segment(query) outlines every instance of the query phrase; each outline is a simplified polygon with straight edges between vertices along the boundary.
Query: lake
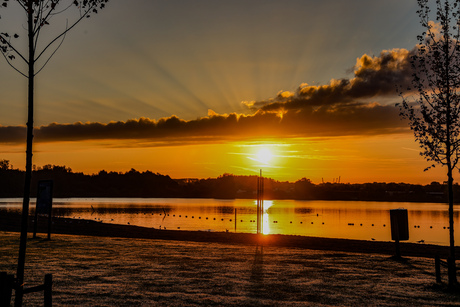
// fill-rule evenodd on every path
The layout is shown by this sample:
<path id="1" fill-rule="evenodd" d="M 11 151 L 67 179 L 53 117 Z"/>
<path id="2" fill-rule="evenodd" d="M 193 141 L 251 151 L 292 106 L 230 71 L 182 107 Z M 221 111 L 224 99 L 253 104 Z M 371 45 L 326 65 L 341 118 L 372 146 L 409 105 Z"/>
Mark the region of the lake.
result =
<path id="1" fill-rule="evenodd" d="M 447 204 L 350 201 L 322 201 L 264 200 L 263 230 L 265 234 L 282 234 L 383 241 L 391 241 L 389 209 L 404 208 L 408 210 L 409 226 L 409 242 L 420 242 L 442 245 L 449 245 L 448 215 Z M 105 223 L 128 224 L 160 229 L 181 230 L 222 231 L 253 233 L 257 232 L 256 213 L 256 200 L 238 199 L 227 200 L 213 199 L 176 199 L 172 198 L 158 199 L 120 198 L 71 198 L 67 199 L 53 199 L 53 215 L 67 218 L 96 220 Z M 22 199 L 0 199 L 0 210 L 21 211 Z M 458 226 L 460 207 L 455 207 L 454 212 L 454 224 Z M 457 226 L 455 241 L 460 242 L 460 230 Z M 35 203 L 31 202 L 31 213 L 34 213 Z"/>

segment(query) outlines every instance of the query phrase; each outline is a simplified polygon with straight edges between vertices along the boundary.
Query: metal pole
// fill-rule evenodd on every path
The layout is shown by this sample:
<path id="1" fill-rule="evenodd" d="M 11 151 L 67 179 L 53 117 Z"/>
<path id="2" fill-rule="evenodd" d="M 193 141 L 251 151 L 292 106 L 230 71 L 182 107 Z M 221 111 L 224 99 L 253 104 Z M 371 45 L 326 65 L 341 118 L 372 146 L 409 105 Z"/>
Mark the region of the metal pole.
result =
<path id="1" fill-rule="evenodd" d="M 260 171 L 260 206 L 261 224 L 260 231 L 263 235 L 263 214 L 264 208 L 263 204 L 264 184 L 264 180 L 262 174 L 262 168 Z"/>
<path id="2" fill-rule="evenodd" d="M 260 183 L 260 179 L 261 178 L 257 177 L 257 234 L 261 233 L 260 232 L 260 194 L 260 188 L 259 190 Z"/>

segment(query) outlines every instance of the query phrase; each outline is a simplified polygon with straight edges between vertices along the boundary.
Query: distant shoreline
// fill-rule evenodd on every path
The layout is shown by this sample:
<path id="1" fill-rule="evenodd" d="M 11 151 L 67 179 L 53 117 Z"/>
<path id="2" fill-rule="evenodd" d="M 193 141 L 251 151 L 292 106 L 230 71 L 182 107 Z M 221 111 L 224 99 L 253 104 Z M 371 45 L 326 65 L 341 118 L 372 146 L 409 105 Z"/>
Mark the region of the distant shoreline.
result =
<path id="1" fill-rule="evenodd" d="M 31 187 L 31 197 L 35 197 L 39 180 L 53 180 L 53 196 L 57 198 L 80 197 L 114 197 L 171 198 L 203 198 L 226 199 L 255 199 L 257 195 L 257 184 L 258 176 L 248 176 L 225 174 L 216 178 L 196 179 L 173 179 L 168 176 L 148 171 L 142 172 L 134 170 L 123 173 L 101 171 L 97 174 L 89 175 L 74 172 L 64 166 L 49 166 L 33 171 Z M 284 182 L 264 177 L 264 198 L 276 200 L 326 200 L 423 202 L 442 203 L 448 201 L 446 187 L 443 183 L 433 182 L 427 185 L 399 183 L 389 183 L 379 182 L 356 184 L 336 182 L 324 182 L 316 184 L 307 178 L 303 178 L 294 182 Z M 25 172 L 14 169 L 0 169 L 0 184 L 3 188 L 0 197 L 22 197 Z M 454 199 L 460 199 L 460 185 L 454 185 Z"/>
<path id="2" fill-rule="evenodd" d="M 309 249 L 376 254 L 393 255 L 395 251 L 394 242 L 387 242 L 342 239 L 286 235 L 259 235 L 247 233 L 217 232 L 170 230 L 160 230 L 151 228 L 129 225 L 110 224 L 87 220 L 53 217 L 52 233 L 57 234 L 82 235 L 87 236 L 110 237 L 152 239 L 217 243 L 272 246 Z M 443 246 L 427 244 L 401 243 L 401 252 L 403 256 L 433 258 L 438 255 L 442 258 L 446 259 L 449 253 L 448 246 Z M 15 232 L 20 232 L 20 214 L 0 210 L 0 231 Z M 37 226 L 37 232 L 42 235 L 47 232 L 47 222 L 42 218 Z M 29 222 L 29 233 L 33 232 L 33 222 L 31 216 Z M 457 253 L 460 253 L 460 247 L 457 247 Z"/>
<path id="3" fill-rule="evenodd" d="M 59 202 L 59 200 L 66 199 L 92 199 L 96 200 L 111 199 L 120 199 L 118 200 L 127 199 L 202 199 L 230 201 L 233 200 L 252 200 L 257 201 L 253 198 L 243 198 L 245 197 L 237 198 L 202 197 L 176 197 L 172 196 L 160 197 L 137 197 L 115 196 L 72 196 L 70 197 L 56 197 L 52 199 L 56 202 Z M 374 202 L 381 203 L 385 202 L 394 203 L 421 203 L 446 204 L 446 209 L 448 204 L 449 203 L 442 201 L 420 200 L 415 201 L 407 200 L 370 200 L 348 199 L 306 199 L 284 198 L 274 198 L 272 199 L 265 199 L 265 201 L 272 201 L 276 200 L 285 201 L 303 201 L 307 202 L 312 201 L 339 202 Z M 0 202 L 5 199 L 17 199 L 17 201 L 22 203 L 23 197 L 0 197 Z M 30 198 L 30 203 L 35 203 L 36 196 Z M 455 202 L 454 206 L 460 205 L 460 202 Z"/>

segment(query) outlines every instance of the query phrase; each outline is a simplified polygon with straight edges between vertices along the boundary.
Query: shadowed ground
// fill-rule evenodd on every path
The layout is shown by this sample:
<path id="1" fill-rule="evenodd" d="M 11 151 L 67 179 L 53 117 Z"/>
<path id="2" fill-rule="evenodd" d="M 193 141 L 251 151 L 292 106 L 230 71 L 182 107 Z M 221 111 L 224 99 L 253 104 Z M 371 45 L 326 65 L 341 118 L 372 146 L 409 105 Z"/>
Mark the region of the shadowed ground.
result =
<path id="1" fill-rule="evenodd" d="M 433 259 L 411 257 L 402 262 L 394 261 L 384 255 L 325 251 L 280 247 L 261 247 L 245 245 L 214 243 L 172 241 L 148 239 L 114 238 L 65 235 L 54 235 L 49 242 L 43 238 L 29 239 L 25 279 L 27 287 L 42 283 L 44 274 L 53 273 L 53 306 L 263 306 L 443 306 L 460 306 L 460 298 L 458 294 L 443 291 L 441 286 L 435 285 Z M 15 272 L 19 233 L 0 232 L 0 267 L 10 273 Z M 25 295 L 25 306 L 36 306 L 40 304 L 42 293 Z"/>

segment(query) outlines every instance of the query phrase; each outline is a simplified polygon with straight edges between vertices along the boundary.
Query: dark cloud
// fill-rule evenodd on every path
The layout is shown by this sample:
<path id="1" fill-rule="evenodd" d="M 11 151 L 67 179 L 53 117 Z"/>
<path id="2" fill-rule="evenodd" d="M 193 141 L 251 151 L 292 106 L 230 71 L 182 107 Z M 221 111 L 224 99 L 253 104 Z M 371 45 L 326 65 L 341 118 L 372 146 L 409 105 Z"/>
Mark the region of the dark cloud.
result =
<path id="1" fill-rule="evenodd" d="M 13 143 L 26 142 L 26 127 L 18 126 L 0 126 L 0 143 Z"/>
<path id="2" fill-rule="evenodd" d="M 411 72 L 410 58 L 413 52 L 403 49 L 394 49 L 387 51 L 382 51 L 378 57 L 373 57 L 365 55 L 357 59 L 357 63 L 353 68 L 354 77 L 350 79 L 332 79 L 328 85 L 313 85 L 303 84 L 299 86 L 295 93 L 285 92 L 281 92 L 274 98 L 268 100 L 255 102 L 250 102 L 245 104 L 253 111 L 260 110 L 271 112 L 275 112 L 283 110 L 300 110 L 320 107 L 327 108 L 339 105 L 351 104 L 352 108 L 356 101 L 378 97 L 395 95 L 396 91 L 396 86 L 406 87 L 410 85 L 412 70 Z"/>
<path id="3" fill-rule="evenodd" d="M 384 134 L 406 131 L 408 126 L 398 117 L 399 111 L 394 105 L 384 105 L 376 102 L 380 98 L 396 96 L 396 86 L 408 86 L 411 80 L 410 59 L 411 52 L 403 49 L 397 49 L 383 52 L 377 57 L 361 56 L 353 68 L 354 77 L 350 79 L 333 80 L 327 85 L 315 86 L 303 84 L 294 92 L 284 91 L 278 93 L 274 98 L 245 104 L 253 111 L 250 115 L 233 114 L 220 116 L 211 110 L 208 116 L 192 120 L 184 120 L 174 116 L 157 120 L 145 118 L 129 120 L 124 122 L 59 124 L 54 123 L 36 128 L 35 134 L 37 142 L 95 140 L 136 140 L 144 144 L 165 144 L 169 142 L 179 144 L 194 141 L 219 141 L 233 139 L 264 137 L 303 137 Z M 25 127 L 0 127 L 0 143 L 18 143 L 25 141 Z"/>
<path id="4" fill-rule="evenodd" d="M 377 134 L 391 133 L 404 130 L 405 125 L 398 119 L 398 110 L 393 107 L 376 104 L 372 105 L 359 105 L 352 108 L 342 107 L 337 108 L 332 112 L 323 109 L 313 110 L 303 110 L 299 112 L 288 112 L 281 116 L 275 113 L 259 112 L 253 115 L 216 115 L 188 121 L 182 120 L 174 116 L 157 121 L 144 118 L 122 122 L 114 122 L 106 124 L 96 123 L 52 124 L 36 128 L 34 133 L 36 142 L 76 141 L 109 139 L 116 140 L 134 140 L 164 143 L 170 140 L 177 144 L 181 142 L 214 141 L 241 139 L 260 137 L 302 137 Z M 0 143 L 20 143 L 25 141 L 25 127 L 0 127 Z"/>

